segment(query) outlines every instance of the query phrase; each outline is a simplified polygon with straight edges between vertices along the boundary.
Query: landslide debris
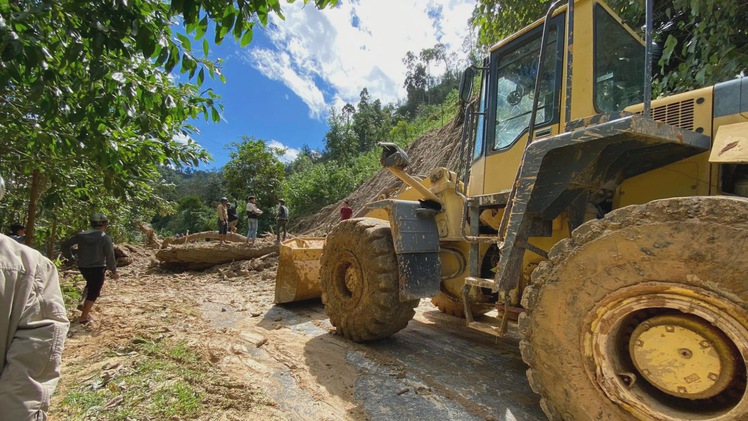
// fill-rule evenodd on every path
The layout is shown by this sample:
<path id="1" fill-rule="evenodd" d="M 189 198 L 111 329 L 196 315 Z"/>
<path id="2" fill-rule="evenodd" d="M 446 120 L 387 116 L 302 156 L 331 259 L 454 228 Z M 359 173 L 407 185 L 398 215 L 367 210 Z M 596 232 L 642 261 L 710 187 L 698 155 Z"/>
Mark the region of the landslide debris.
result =
<path id="1" fill-rule="evenodd" d="M 405 149 L 411 164 L 405 169 L 409 173 L 423 178 L 427 176 L 432 169 L 439 167 L 445 167 L 453 171 L 457 170 L 460 159 L 460 141 L 464 117 L 463 113 L 458 113 L 452 121 L 441 128 L 430 131 L 417 139 Z M 385 169 L 380 169 L 371 178 L 345 198 L 354 210 L 354 217 L 363 210 L 364 205 L 383 196 L 389 196 L 398 190 L 403 183 Z M 339 220 L 339 210 L 344 200 L 342 200 L 336 203 L 326 206 L 314 215 L 300 219 L 293 228 L 293 232 L 302 233 L 306 236 L 325 236 Z"/>

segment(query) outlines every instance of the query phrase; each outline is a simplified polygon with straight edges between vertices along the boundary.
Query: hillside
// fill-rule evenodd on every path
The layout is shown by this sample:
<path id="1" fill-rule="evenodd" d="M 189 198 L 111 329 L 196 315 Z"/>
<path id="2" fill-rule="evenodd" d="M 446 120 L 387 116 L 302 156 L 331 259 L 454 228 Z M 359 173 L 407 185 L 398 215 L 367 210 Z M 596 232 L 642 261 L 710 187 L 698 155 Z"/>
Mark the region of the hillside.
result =
<path id="1" fill-rule="evenodd" d="M 417 139 L 405 149 L 410 161 L 410 166 L 405 170 L 410 174 L 420 176 L 427 176 L 432 169 L 438 167 L 446 167 L 453 171 L 458 168 L 460 152 L 460 143 L 464 114 L 460 111 L 453 120 L 441 128 L 430 131 Z M 402 183 L 386 169 L 380 169 L 366 182 L 346 197 L 354 211 L 354 217 L 364 206 L 382 194 L 393 191 L 400 187 Z M 342 201 L 326 206 L 314 215 L 300 219 L 291 230 L 296 233 L 302 233 L 308 236 L 321 236 L 329 232 L 333 225 L 339 221 L 339 211 Z"/>

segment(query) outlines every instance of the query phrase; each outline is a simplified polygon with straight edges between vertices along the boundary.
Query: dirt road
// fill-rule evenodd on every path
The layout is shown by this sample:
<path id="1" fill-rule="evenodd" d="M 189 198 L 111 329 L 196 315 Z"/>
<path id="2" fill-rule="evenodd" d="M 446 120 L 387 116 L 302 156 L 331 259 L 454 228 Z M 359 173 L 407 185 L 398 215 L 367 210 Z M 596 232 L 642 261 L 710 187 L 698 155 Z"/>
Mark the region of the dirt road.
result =
<path id="1" fill-rule="evenodd" d="M 187 418 L 210 419 L 361 420 L 420 420 L 443 419 L 476 420 L 544 420 L 536 397 L 529 388 L 524 374 L 526 367 L 519 356 L 517 331 L 511 331 L 509 337 L 498 341 L 487 335 L 465 329 L 463 320 L 442 314 L 425 299 L 418 308 L 416 316 L 406 329 L 388 339 L 365 345 L 356 344 L 334 334 L 319 300 L 275 307 L 272 303 L 275 261 L 236 262 L 199 273 L 174 274 L 151 267 L 145 259 L 121 270 L 123 276 L 119 282 L 108 282 L 95 315 L 100 319 L 92 327 L 73 326 L 63 357 L 63 379 L 54 399 L 52 418 L 158 419 L 162 409 L 124 417 L 125 409 L 135 395 L 123 392 L 137 388 L 126 381 L 126 373 L 138 373 L 138 360 L 152 354 L 142 351 L 142 344 L 156 344 L 166 340 L 185 344 L 205 359 L 200 404 Z M 99 405 L 87 407 L 72 399 L 91 389 L 107 393 Z M 106 379 L 117 387 L 96 389 Z M 161 390 L 158 384 L 150 384 L 146 390 Z M 174 381 L 171 375 L 165 380 L 151 379 L 147 382 Z"/>

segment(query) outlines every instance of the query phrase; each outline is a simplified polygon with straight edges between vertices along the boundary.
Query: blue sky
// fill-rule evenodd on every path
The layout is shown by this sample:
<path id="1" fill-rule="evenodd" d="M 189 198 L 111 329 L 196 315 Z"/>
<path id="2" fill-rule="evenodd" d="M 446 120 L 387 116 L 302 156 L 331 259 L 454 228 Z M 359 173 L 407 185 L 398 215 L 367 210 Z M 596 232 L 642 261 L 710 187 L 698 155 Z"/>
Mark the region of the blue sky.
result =
<path id="1" fill-rule="evenodd" d="M 446 44 L 460 67 L 464 66 L 464 43 L 468 36 L 467 21 L 475 4 L 475 0 L 341 0 L 337 8 L 318 11 L 311 5 L 304 6 L 301 1 L 283 6 L 285 21 L 273 17 L 267 28 L 256 27 L 252 43 L 243 49 L 229 37 L 219 46 L 211 45 L 210 59 L 222 58 L 226 84 L 206 79 L 204 87 L 211 87 L 220 95 L 224 110 L 221 123 L 210 123 L 203 120 L 191 121 L 200 130 L 191 137 L 212 154 L 214 161 L 203 168 L 220 168 L 229 160 L 226 145 L 245 135 L 268 141 L 271 145 L 288 148 L 288 153 L 280 160 L 291 161 L 301 146 L 307 145 L 314 149 L 323 149 L 326 120 L 330 107 L 340 108 L 347 102 L 358 104 L 360 92 L 365 86 L 372 97 L 387 103 L 394 103 L 406 97 L 402 87 L 406 70 L 401 61 L 407 51 L 418 52 L 439 42 Z"/>

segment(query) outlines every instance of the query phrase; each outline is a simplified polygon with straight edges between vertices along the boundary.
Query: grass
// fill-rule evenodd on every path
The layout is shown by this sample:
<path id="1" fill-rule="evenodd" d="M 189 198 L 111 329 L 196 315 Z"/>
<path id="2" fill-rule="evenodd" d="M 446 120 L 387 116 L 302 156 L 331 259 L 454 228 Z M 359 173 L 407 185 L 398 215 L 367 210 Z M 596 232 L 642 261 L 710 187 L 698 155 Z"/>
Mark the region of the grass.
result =
<path id="1" fill-rule="evenodd" d="M 62 418 L 75 420 L 94 419 L 120 420 L 133 419 L 175 419 L 194 418 L 200 415 L 213 414 L 227 406 L 224 400 L 223 389 L 236 386 L 218 372 L 214 370 L 203 356 L 193 350 L 182 341 L 176 341 L 166 338 L 149 338 L 136 336 L 126 345 L 110 350 L 109 357 L 126 356 L 124 360 L 119 357 L 120 366 L 115 369 L 104 370 L 99 375 L 68 391 L 61 403 Z M 230 406 L 250 407 L 260 401 L 248 387 L 240 387 L 243 393 L 242 402 L 232 402 Z"/>
<path id="2" fill-rule="evenodd" d="M 61 283 L 60 285 L 63 296 L 65 306 L 68 311 L 74 310 L 80 302 L 82 298 L 82 291 L 75 284 L 82 281 L 82 275 L 76 275 L 72 277 L 61 279 Z"/>

